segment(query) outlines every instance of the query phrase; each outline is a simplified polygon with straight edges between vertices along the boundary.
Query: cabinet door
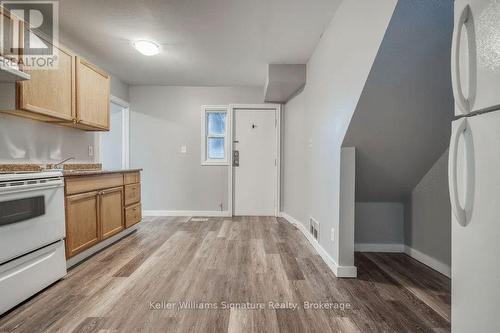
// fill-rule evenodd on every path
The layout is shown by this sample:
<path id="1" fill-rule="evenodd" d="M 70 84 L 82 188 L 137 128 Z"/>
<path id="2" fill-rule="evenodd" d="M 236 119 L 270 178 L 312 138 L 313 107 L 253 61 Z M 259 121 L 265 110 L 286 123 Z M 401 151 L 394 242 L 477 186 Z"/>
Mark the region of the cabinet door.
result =
<path id="1" fill-rule="evenodd" d="M 90 192 L 66 197 L 66 252 L 67 258 L 71 257 L 80 252 L 96 244 L 99 240 L 99 204 L 97 192 Z"/>
<path id="2" fill-rule="evenodd" d="M 50 69 L 36 69 L 32 70 L 26 69 L 24 71 L 32 76 L 29 81 L 18 82 L 18 91 L 17 108 L 23 110 L 38 114 L 45 120 L 49 119 L 69 122 L 74 120 L 76 116 L 75 107 L 75 57 L 71 51 L 60 46 L 54 48 L 58 51 L 56 65 Z"/>
<path id="3" fill-rule="evenodd" d="M 76 75 L 77 103 L 77 120 L 78 124 L 101 130 L 109 130 L 110 87 L 110 78 L 108 74 L 81 58 L 77 57 Z"/>
<path id="4" fill-rule="evenodd" d="M 0 56 L 9 59 L 16 59 L 20 54 L 19 49 L 20 51 L 21 36 L 23 25 L 22 21 L 21 21 L 4 9 L 0 8 L 0 20 L 3 24 L 1 28 L 3 30 L 2 37 L 0 40 Z"/>
<path id="5" fill-rule="evenodd" d="M 124 228 L 123 195 L 123 187 L 118 187 L 116 188 L 109 189 L 100 192 L 100 211 L 101 233 L 101 238 L 105 239 L 123 230 Z"/>

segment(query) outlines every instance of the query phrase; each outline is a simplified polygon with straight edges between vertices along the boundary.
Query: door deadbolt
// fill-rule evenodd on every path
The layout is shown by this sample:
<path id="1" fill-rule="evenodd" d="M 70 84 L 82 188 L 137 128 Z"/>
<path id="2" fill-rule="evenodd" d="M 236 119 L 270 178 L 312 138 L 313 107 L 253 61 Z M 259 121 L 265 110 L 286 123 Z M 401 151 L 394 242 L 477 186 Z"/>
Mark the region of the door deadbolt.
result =
<path id="1" fill-rule="evenodd" d="M 234 150 L 233 153 L 233 166 L 235 167 L 239 167 L 239 152 L 238 150 Z"/>

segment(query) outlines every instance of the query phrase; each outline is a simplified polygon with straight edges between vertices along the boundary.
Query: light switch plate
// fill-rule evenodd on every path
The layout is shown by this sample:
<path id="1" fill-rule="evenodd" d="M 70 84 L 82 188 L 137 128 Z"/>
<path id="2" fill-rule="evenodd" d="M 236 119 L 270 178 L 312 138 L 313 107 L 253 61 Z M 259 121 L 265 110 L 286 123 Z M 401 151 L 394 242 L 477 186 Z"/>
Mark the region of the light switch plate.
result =
<path id="1" fill-rule="evenodd" d="M 89 145 L 88 148 L 88 155 L 89 157 L 93 157 L 94 155 L 94 150 L 92 145 Z"/>
<path id="2" fill-rule="evenodd" d="M 187 147 L 186 145 L 182 145 L 180 150 L 182 154 L 186 154 L 187 152 Z"/>

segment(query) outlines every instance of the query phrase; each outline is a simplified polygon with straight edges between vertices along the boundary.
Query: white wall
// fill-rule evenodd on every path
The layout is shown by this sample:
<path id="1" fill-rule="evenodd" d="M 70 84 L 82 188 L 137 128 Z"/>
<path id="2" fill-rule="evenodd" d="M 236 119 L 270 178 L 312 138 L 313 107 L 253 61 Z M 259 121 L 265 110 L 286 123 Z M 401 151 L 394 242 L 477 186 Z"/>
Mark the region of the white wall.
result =
<path id="1" fill-rule="evenodd" d="M 355 219 L 355 241 L 357 249 L 362 251 L 367 248 L 360 247 L 364 245 L 382 244 L 387 245 L 398 245 L 400 250 L 403 251 L 404 237 L 404 203 L 380 203 L 356 202 Z M 379 248 L 383 251 L 385 249 Z"/>
<path id="2" fill-rule="evenodd" d="M 413 249 L 422 253 L 450 267 L 451 263 L 451 206 L 449 197 L 448 182 L 448 150 L 446 150 L 413 190 L 411 194 L 411 197 L 406 206 L 405 235 L 405 244 Z"/>
<path id="3" fill-rule="evenodd" d="M 282 123 L 282 178 L 281 176 L 282 183 L 281 210 L 292 216 L 306 225 L 308 220 L 307 211 L 305 203 L 305 194 L 307 189 L 306 176 L 306 166 L 307 138 L 304 126 L 306 122 L 305 107 L 305 94 L 301 93 L 288 102 L 283 108 Z"/>
<path id="4" fill-rule="evenodd" d="M 224 105 L 234 103 L 259 103 L 262 99 L 262 92 L 260 88 L 246 87 L 233 88 L 225 87 L 183 87 L 161 86 L 130 86 L 131 116 L 130 142 L 131 146 L 131 167 L 143 167 L 143 210 L 180 211 L 221 211 L 220 204 L 224 205 L 221 210 L 227 210 L 228 166 L 201 166 L 201 105 Z M 187 145 L 187 154 L 181 154 L 181 145 Z"/>
<path id="5" fill-rule="evenodd" d="M 305 185 L 305 190 L 297 197 L 296 189 L 288 187 L 286 183 L 284 188 L 283 211 L 294 210 L 295 218 L 305 224 L 309 215 L 320 221 L 322 233 L 318 242 L 328 253 L 336 263 L 339 263 L 339 232 L 335 233 L 335 242 L 330 241 L 331 228 L 339 229 L 340 151 L 344 137 L 396 4 L 397 0 L 345 0 L 340 6 L 317 46 L 307 65 L 307 82 L 303 92 L 285 106 L 285 125 L 284 146 L 287 147 L 297 133 L 302 133 L 306 148 L 302 155 L 284 154 L 285 178 L 295 179 Z M 291 168 L 286 166 L 296 163 L 303 164 L 299 167 Z M 298 121 L 301 117 L 305 120 L 301 123 Z M 287 122 L 288 117 L 292 117 L 292 121 Z"/>
<path id="6" fill-rule="evenodd" d="M 94 145 L 94 134 L 60 126 L 40 122 L 21 118 L 13 116 L 0 114 L 0 163 L 44 163 L 58 161 L 70 156 L 74 156 L 77 160 L 82 162 L 92 160 L 88 155 L 88 145 Z"/>

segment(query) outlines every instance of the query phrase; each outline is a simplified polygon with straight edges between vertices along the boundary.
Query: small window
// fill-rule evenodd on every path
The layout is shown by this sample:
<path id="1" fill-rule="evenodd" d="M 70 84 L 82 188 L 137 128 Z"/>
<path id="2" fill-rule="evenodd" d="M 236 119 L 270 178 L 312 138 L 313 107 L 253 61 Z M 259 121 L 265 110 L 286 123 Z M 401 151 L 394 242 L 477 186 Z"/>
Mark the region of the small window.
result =
<path id="1" fill-rule="evenodd" d="M 228 165 L 228 159 L 227 152 L 228 150 L 228 144 L 226 136 L 228 126 L 227 115 L 227 106 L 203 106 L 202 111 L 202 165 Z"/>

